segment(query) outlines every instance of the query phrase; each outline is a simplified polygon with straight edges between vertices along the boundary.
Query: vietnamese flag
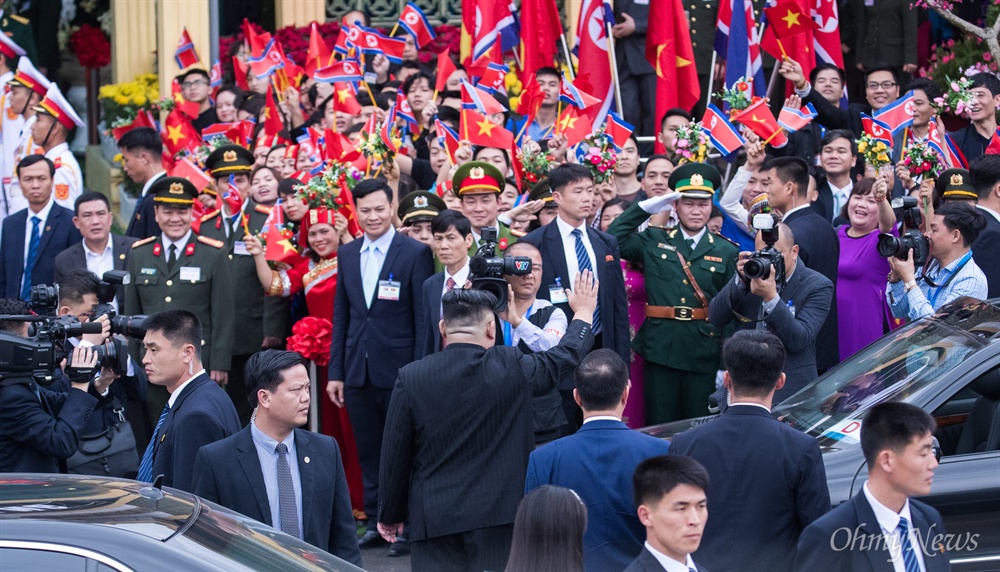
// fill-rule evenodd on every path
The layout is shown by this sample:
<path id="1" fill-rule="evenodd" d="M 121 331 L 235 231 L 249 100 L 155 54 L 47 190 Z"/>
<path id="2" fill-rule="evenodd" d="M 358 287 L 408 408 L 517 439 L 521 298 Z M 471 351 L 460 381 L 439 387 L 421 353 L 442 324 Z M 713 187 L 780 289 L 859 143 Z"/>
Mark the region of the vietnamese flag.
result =
<path id="1" fill-rule="evenodd" d="M 199 115 L 199 105 L 193 102 L 189 102 L 183 97 L 181 87 L 178 81 L 174 79 L 171 84 L 171 91 L 174 102 L 174 109 L 178 111 L 191 120 L 196 119 Z"/>
<path id="2" fill-rule="evenodd" d="M 508 130 L 495 124 L 483 115 L 471 109 L 461 109 L 461 132 L 464 138 L 474 145 L 490 147 L 508 150 L 513 147 L 513 134 Z"/>
<path id="3" fill-rule="evenodd" d="M 267 89 L 266 100 L 264 111 L 264 131 L 267 136 L 272 136 L 277 135 L 285 128 L 282 116 L 274 98 L 273 89 Z"/>
<path id="4" fill-rule="evenodd" d="M 784 55 L 802 65 L 804 74 L 807 78 L 816 64 L 813 31 L 818 28 L 812 18 L 813 2 L 806 0 L 783 0 L 773 8 L 765 9 L 765 29 L 759 46 L 780 61 Z"/>
<path id="5" fill-rule="evenodd" d="M 566 106 L 556 122 L 555 127 L 555 133 L 565 135 L 570 146 L 579 142 L 588 136 L 593 130 L 593 126 L 588 115 L 573 106 Z"/>
<path id="6" fill-rule="evenodd" d="M 237 56 L 233 56 L 232 58 L 235 80 L 237 86 L 244 91 L 249 91 L 248 80 L 247 82 L 248 66 Z"/>
<path id="7" fill-rule="evenodd" d="M 784 0 L 770 8 L 764 8 L 769 27 L 778 38 L 783 39 L 818 29 L 819 25 L 812 19 L 810 11 L 804 10 L 793 0 Z"/>
<path id="8" fill-rule="evenodd" d="M 762 140 L 778 148 L 788 142 L 787 138 L 781 133 L 782 129 L 768 107 L 766 100 L 762 99 L 756 102 L 734 117 L 733 121 L 741 123 L 745 125 Z"/>
<path id="9" fill-rule="evenodd" d="M 436 75 L 435 86 L 435 92 L 439 93 L 446 90 L 446 84 L 448 79 L 457 69 L 450 55 L 450 49 L 445 49 L 445 51 L 438 55 Z"/>
<path id="10" fill-rule="evenodd" d="M 555 0 L 522 0 L 520 17 L 521 27 L 521 52 L 522 74 L 534 74 L 540 67 L 553 66 L 559 38 L 562 33 L 561 20 Z M 663 0 L 655 0 L 653 6 Z M 653 21 L 652 14 L 650 14 L 650 25 Z"/>
<path id="11" fill-rule="evenodd" d="M 170 171 L 170 176 L 175 177 L 180 177 L 186 179 L 193 184 L 200 193 L 213 181 L 211 177 L 192 162 L 189 158 L 185 157 L 176 163 Z"/>
<path id="12" fill-rule="evenodd" d="M 689 28 L 682 3 L 678 0 L 660 0 L 651 2 L 646 41 L 646 58 L 657 73 L 657 92 L 655 118 L 662 118 L 667 110 L 676 107 L 689 110 L 699 101 L 701 93 L 694 57 Z M 656 142 L 656 153 L 665 152 L 662 143 Z"/>
<path id="13" fill-rule="evenodd" d="M 176 107 L 174 110 L 169 113 L 164 123 L 164 130 L 161 135 L 163 140 L 164 145 L 171 156 L 174 156 L 182 150 L 201 141 L 200 136 L 191 124 L 189 119 Z"/>
<path id="14" fill-rule="evenodd" d="M 293 265 L 299 261 L 301 257 L 288 238 L 283 237 L 277 225 L 269 225 L 265 236 L 266 242 L 265 255 L 265 259 L 269 261 L 284 262 Z"/>
<path id="15" fill-rule="evenodd" d="M 331 51 L 318 31 L 317 23 L 313 22 L 310 27 L 309 45 L 306 58 L 305 73 L 307 76 L 312 77 L 316 70 L 328 65 L 331 55 Z"/>
<path id="16" fill-rule="evenodd" d="M 333 102 L 335 111 L 345 113 L 352 116 L 357 116 L 361 114 L 362 108 L 356 98 L 356 93 L 352 85 L 346 82 L 338 82 L 334 84 Z"/>

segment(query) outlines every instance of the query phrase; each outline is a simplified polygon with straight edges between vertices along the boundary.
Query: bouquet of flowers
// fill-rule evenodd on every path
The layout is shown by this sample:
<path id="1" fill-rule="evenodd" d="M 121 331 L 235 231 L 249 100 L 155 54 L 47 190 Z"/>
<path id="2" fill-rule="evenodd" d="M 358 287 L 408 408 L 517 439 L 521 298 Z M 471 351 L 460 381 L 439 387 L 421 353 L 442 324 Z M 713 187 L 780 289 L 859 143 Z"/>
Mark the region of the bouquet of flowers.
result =
<path id="1" fill-rule="evenodd" d="M 741 77 L 737 81 L 731 88 L 724 86 L 722 91 L 717 94 L 729 107 L 728 111 L 731 118 L 738 114 L 754 103 L 761 99 L 759 96 L 752 95 L 751 88 L 751 83 Z"/>
<path id="2" fill-rule="evenodd" d="M 883 141 L 877 140 L 865 133 L 856 141 L 858 152 L 862 155 L 866 162 L 877 170 L 882 166 L 890 164 L 891 160 L 890 155 L 891 150 Z"/>
<path id="3" fill-rule="evenodd" d="M 145 110 L 151 111 L 155 117 L 159 113 L 159 86 L 157 74 L 141 74 L 131 81 L 117 84 L 110 84 L 100 87 L 98 97 L 103 113 L 105 124 L 111 129 L 131 124 L 136 118 L 140 111 Z"/>
<path id="4" fill-rule="evenodd" d="M 309 316 L 301 319 L 292 326 L 292 335 L 287 340 L 287 348 L 314 362 L 319 366 L 326 366 L 329 361 L 332 336 L 332 324 L 328 319 Z"/>
<path id="5" fill-rule="evenodd" d="M 617 161 L 617 155 L 602 127 L 589 135 L 575 146 L 575 157 L 579 163 L 589 168 L 594 178 L 595 184 L 602 184 L 611 176 Z"/>
<path id="6" fill-rule="evenodd" d="M 947 76 L 946 80 L 949 85 L 949 89 L 944 90 L 944 95 L 935 98 L 931 105 L 936 109 L 938 113 L 951 113 L 960 116 L 967 112 L 974 99 L 970 89 L 973 81 L 967 77 L 960 77 L 956 81 Z"/>
<path id="7" fill-rule="evenodd" d="M 345 204 L 341 196 L 345 192 L 350 192 L 365 176 L 351 164 L 334 163 L 320 174 L 309 179 L 308 183 L 298 187 L 297 198 L 306 202 L 310 209 L 323 207 L 336 210 Z"/>
<path id="8" fill-rule="evenodd" d="M 924 177 L 935 179 L 939 176 L 944 169 L 942 158 L 937 152 L 932 150 L 926 143 L 913 143 L 904 150 L 902 160 L 917 184 L 921 183 Z"/>
<path id="9" fill-rule="evenodd" d="M 524 177 L 526 181 L 533 185 L 547 176 L 549 172 L 557 163 L 552 155 L 541 151 L 540 146 L 536 145 L 527 145 L 523 148 L 518 148 L 517 150 L 524 172 Z"/>
<path id="10" fill-rule="evenodd" d="M 391 160 L 394 155 L 403 143 L 399 133 L 399 129 L 394 125 L 389 128 L 389 134 L 390 140 L 386 141 L 382 134 L 384 128 L 380 122 L 374 130 L 370 133 L 363 129 L 361 139 L 358 144 L 358 148 L 367 159 L 381 162 Z"/>
<path id="11" fill-rule="evenodd" d="M 111 45 L 108 37 L 102 29 L 85 23 L 69 36 L 69 42 L 71 49 L 77 56 L 81 66 L 94 69 L 109 65 L 111 61 Z"/>
<path id="12" fill-rule="evenodd" d="M 709 140 L 703 131 L 701 122 L 695 122 L 677 128 L 677 138 L 674 143 L 675 152 L 675 156 L 679 158 L 681 163 L 690 162 L 705 162 L 709 149 Z"/>

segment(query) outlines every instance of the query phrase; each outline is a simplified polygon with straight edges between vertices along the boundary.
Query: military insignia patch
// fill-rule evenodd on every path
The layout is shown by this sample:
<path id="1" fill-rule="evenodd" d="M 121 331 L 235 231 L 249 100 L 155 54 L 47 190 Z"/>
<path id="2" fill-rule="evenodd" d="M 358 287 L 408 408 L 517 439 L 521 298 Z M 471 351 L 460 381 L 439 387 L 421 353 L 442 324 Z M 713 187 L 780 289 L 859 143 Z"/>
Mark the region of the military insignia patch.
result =
<path id="1" fill-rule="evenodd" d="M 56 184 L 55 187 L 55 196 L 57 200 L 67 200 L 69 197 L 69 184 Z"/>

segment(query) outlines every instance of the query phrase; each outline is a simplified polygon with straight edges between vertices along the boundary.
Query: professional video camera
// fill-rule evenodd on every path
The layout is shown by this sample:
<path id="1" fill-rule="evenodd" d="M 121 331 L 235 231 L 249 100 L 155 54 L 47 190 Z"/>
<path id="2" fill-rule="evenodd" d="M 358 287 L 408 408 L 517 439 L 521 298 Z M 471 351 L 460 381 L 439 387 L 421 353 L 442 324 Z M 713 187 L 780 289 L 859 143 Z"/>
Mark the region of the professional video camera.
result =
<path id="1" fill-rule="evenodd" d="M 773 267 L 775 277 L 777 285 L 783 285 L 785 280 L 785 264 L 783 254 L 773 247 L 779 237 L 779 228 L 772 214 L 758 214 L 753 217 L 752 225 L 758 232 L 765 243 L 766 247 L 753 253 L 743 266 L 743 273 L 748 280 L 756 278 L 767 279 Z"/>
<path id="2" fill-rule="evenodd" d="M 503 276 L 510 275 L 526 275 L 530 273 L 532 268 L 530 258 L 522 256 L 510 257 L 497 257 L 496 252 L 498 231 L 497 227 L 482 227 L 481 232 L 482 244 L 475 255 L 470 261 L 470 273 L 472 280 L 472 288 L 487 291 L 497 297 L 497 303 L 493 311 L 500 312 L 506 308 L 508 295 L 508 285 Z"/>
<path id="3" fill-rule="evenodd" d="M 906 260 L 909 251 L 913 251 L 914 268 L 924 266 L 929 256 L 929 244 L 926 238 L 919 229 L 922 219 L 917 198 L 906 196 L 895 198 L 890 202 L 893 210 L 898 212 L 897 217 L 902 220 L 903 229 L 899 237 L 888 233 L 880 233 L 877 242 L 877 248 L 880 256 L 887 258 L 894 256 L 901 260 Z"/>
<path id="4" fill-rule="evenodd" d="M 98 294 L 99 304 L 95 309 L 93 313 L 95 319 L 107 314 L 111 324 L 111 333 L 125 335 L 137 339 L 143 338 L 145 334 L 144 322 L 147 316 L 143 315 L 130 316 L 117 314 L 114 307 L 111 303 L 115 298 L 118 286 L 130 284 L 131 276 L 127 271 L 110 270 L 104 273 L 100 282 Z"/>

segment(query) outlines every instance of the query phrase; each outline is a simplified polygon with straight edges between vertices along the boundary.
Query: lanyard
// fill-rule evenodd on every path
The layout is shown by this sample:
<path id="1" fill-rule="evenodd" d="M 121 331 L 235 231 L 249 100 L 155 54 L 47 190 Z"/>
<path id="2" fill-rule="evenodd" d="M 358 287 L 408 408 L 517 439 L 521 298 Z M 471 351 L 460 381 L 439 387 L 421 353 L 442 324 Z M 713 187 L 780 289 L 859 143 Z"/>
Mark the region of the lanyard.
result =
<path id="1" fill-rule="evenodd" d="M 504 341 L 506 346 L 512 346 L 512 328 L 510 323 L 504 320 L 503 325 Z M 532 312 L 533 304 L 532 307 L 529 307 L 522 319 L 527 320 L 530 316 Z M 511 300 L 509 303 L 513 303 Z"/>
<path id="2" fill-rule="evenodd" d="M 972 251 L 970 250 L 960 260 L 954 270 L 950 273 L 945 281 L 934 289 L 934 292 L 929 301 L 933 308 L 939 295 L 952 280 L 962 268 L 972 257 Z M 933 284 L 933 282 L 929 282 L 925 276 L 925 281 Z"/>

